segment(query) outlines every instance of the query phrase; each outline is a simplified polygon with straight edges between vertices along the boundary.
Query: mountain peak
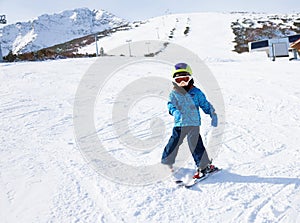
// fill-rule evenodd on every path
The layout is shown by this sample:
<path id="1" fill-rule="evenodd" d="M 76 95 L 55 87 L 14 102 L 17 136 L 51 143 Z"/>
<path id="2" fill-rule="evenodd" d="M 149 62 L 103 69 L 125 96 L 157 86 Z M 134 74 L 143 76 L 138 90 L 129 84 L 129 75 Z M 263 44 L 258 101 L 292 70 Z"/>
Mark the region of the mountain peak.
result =
<path id="1" fill-rule="evenodd" d="M 39 49 L 61 43 L 84 36 L 123 25 L 129 22 L 101 9 L 95 10 L 97 9 L 91 10 L 87 8 L 78 8 L 71 10 L 66 10 L 59 13 L 49 14 L 43 14 L 32 20 L 27 22 L 20 22 L 5 26 L 1 30 L 2 34 L 2 50 L 4 55 L 7 55 L 10 50 L 14 53 L 21 53 L 39 50 Z"/>

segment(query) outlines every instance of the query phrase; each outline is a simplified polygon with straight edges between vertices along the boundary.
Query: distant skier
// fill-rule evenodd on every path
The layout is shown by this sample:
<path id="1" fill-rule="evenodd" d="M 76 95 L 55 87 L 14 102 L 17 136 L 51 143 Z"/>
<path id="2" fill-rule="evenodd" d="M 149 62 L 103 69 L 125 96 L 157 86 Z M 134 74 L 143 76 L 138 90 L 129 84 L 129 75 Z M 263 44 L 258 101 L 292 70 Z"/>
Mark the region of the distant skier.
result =
<path id="1" fill-rule="evenodd" d="M 178 151 L 178 150 L 184 139 L 187 135 L 188 144 L 197 168 L 197 171 L 192 178 L 199 178 L 205 175 L 206 173 L 211 172 L 218 168 L 212 165 L 210 159 L 209 159 L 200 134 L 200 129 L 201 121 L 199 107 L 207 114 L 209 114 L 212 120 L 210 125 L 217 127 L 218 122 L 217 115 L 214 108 L 207 100 L 203 92 L 198 88 L 194 86 L 194 80 L 193 80 L 191 67 L 185 63 L 179 63 L 174 66 L 174 69 L 172 75 L 174 88 L 169 96 L 168 108 L 170 114 L 174 116 L 174 125 L 172 135 L 163 151 L 161 163 L 169 166 L 172 171 Z"/>

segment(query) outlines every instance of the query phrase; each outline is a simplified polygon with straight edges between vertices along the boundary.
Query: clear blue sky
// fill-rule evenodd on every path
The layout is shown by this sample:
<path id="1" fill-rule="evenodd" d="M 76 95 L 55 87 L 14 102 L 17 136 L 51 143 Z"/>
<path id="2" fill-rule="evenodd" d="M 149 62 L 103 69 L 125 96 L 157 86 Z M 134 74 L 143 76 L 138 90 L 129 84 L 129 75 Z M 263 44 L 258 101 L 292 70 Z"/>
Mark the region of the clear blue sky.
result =
<path id="1" fill-rule="evenodd" d="M 9 24 L 21 21 L 27 21 L 46 13 L 52 14 L 60 12 L 64 10 L 85 7 L 92 9 L 103 9 L 130 21 L 141 20 L 169 13 L 205 12 L 221 12 L 240 11 L 257 12 L 280 13 L 291 13 L 300 12 L 300 0 L 183 0 L 179 1 L 175 0 L 107 0 L 99 0 L 47 0 L 0 0 L 0 15 L 5 14 Z"/>

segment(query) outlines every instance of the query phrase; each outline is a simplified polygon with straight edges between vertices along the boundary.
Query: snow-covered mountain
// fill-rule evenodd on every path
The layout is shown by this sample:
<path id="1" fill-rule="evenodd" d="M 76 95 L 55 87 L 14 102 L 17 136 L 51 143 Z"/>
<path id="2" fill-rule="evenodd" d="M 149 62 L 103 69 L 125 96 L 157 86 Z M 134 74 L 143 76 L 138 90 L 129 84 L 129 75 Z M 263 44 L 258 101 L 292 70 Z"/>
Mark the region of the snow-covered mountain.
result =
<path id="1" fill-rule="evenodd" d="M 64 11 L 60 13 L 51 15 L 47 14 L 42 15 L 32 21 L 24 22 L 18 22 L 18 23 L 5 26 L 0 30 L 0 34 L 2 31 L 2 47 L 3 55 L 7 55 L 10 49 L 15 53 L 21 53 L 34 51 L 71 40 L 80 37 L 122 25 L 128 23 L 123 19 L 119 18 L 109 12 L 102 10 L 91 10 L 87 8 L 80 8 L 78 9 Z"/>

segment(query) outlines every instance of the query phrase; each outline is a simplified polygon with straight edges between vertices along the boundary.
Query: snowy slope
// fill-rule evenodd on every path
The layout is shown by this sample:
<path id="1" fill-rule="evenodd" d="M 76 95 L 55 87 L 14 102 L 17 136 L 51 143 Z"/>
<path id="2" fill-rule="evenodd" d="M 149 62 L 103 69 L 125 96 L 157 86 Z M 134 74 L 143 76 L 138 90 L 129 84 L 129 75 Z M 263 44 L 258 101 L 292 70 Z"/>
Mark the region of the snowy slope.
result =
<path id="1" fill-rule="evenodd" d="M 285 58 L 274 62 L 269 61 L 264 54 L 239 55 L 232 53 L 232 34 L 230 28 L 231 15 L 220 14 L 216 20 L 221 26 L 213 32 L 201 32 L 209 29 L 214 21 L 206 14 L 177 15 L 165 20 L 166 31 L 159 30 L 161 36 L 177 24 L 177 30 L 182 30 L 189 18 L 193 28 L 187 37 L 183 35 L 172 41 L 191 49 L 204 59 L 220 85 L 225 102 L 226 124 L 223 142 L 214 163 L 224 171 L 208 179 L 191 190 L 177 188 L 173 183 L 166 179 L 154 184 L 142 186 L 123 185 L 110 180 L 96 173 L 86 162 L 75 141 L 73 121 L 73 109 L 75 94 L 81 79 L 96 59 L 73 59 L 53 61 L 0 64 L 0 115 L 1 121 L 0 136 L 0 189 L 0 217 L 3 222 L 288 222 L 300 222 L 300 161 L 299 145 L 300 121 L 299 61 L 289 61 Z M 100 95 L 96 105 L 95 124 L 108 150 L 119 159 L 120 153 L 131 159 L 124 161 L 135 165 L 141 158 L 140 151 L 126 151 L 120 142 L 120 138 L 110 126 L 111 107 L 115 100 L 115 96 L 122 86 L 124 78 L 106 84 L 107 89 Z M 148 155 L 144 165 L 159 162 L 163 144 L 167 142 L 172 126 L 172 120 L 166 109 L 165 101 L 151 98 L 141 103 L 149 102 L 149 107 L 132 107 L 129 119 L 137 127 L 132 130 L 137 137 L 144 138 L 148 133 L 149 117 L 157 116 L 163 120 L 167 131 L 162 138 L 161 146 L 156 145 Z M 131 81 L 135 73 L 142 75 L 162 75 L 168 72 L 168 67 L 160 64 L 156 65 L 145 63 L 121 70 L 116 77 L 126 76 Z M 118 34 L 105 42 L 108 48 L 113 48 L 127 39 L 156 39 L 155 26 L 151 25 L 147 30 L 146 25 L 139 31 Z M 203 137 L 207 142 L 210 119 L 203 117 Z M 193 174 L 193 162 L 190 157 L 184 169 L 187 174 Z M 102 60 L 120 60 L 120 58 L 109 57 Z M 152 19 L 158 23 L 162 17 Z M 215 47 L 206 43 L 209 39 Z M 176 23 L 176 17 L 182 18 Z"/>
<path id="2" fill-rule="evenodd" d="M 114 15 L 103 10 L 90 10 L 86 8 L 78 8 L 80 9 L 69 10 L 59 13 L 51 15 L 45 14 L 42 15 L 37 18 L 27 22 L 18 22 L 18 23 L 5 26 L 1 29 L 2 37 L 2 45 L 3 55 L 7 55 L 10 49 L 15 53 L 21 53 L 34 51 L 68 41 L 77 38 L 119 26 L 127 23 L 126 21 Z"/>
<path id="3" fill-rule="evenodd" d="M 214 60 L 225 61 L 240 60 L 241 57 L 234 52 L 229 52 L 234 50 L 235 45 L 234 41 L 236 36 L 230 28 L 233 23 L 237 23 L 241 30 L 238 38 L 245 39 L 243 30 L 247 28 L 261 28 L 261 25 L 273 27 L 274 30 L 279 29 L 286 30 L 271 34 L 275 36 L 289 35 L 293 34 L 300 29 L 298 23 L 300 16 L 299 14 L 283 15 L 273 15 L 261 13 L 194 13 L 192 14 L 184 14 L 166 15 L 149 19 L 146 23 L 136 28 L 121 32 L 117 32 L 110 36 L 102 38 L 98 41 L 97 45 L 104 48 L 104 52 L 108 52 L 115 47 L 125 44 L 129 40 L 135 41 L 144 40 L 151 40 L 170 41 L 181 45 L 188 49 L 192 50 L 197 53 L 200 58 L 206 61 L 210 61 Z M 79 53 L 95 53 L 95 45 L 94 43 L 79 50 Z M 145 52 L 135 51 L 133 49 L 132 55 L 135 56 L 143 55 Z M 119 52 L 119 54 L 128 55 L 127 47 L 124 52 Z M 267 31 L 259 37 L 266 38 Z M 145 47 L 145 51 L 147 51 L 147 47 L 151 49 L 151 45 Z M 244 53 L 243 57 L 249 56 Z"/>
<path id="4" fill-rule="evenodd" d="M 183 14 L 167 15 L 150 19 L 149 19 L 147 23 L 135 29 L 122 32 L 116 33 L 108 37 L 103 38 L 98 41 L 98 46 L 103 47 L 106 52 L 120 45 L 125 44 L 127 40 L 137 41 L 144 40 L 150 40 L 171 41 L 194 51 L 199 55 L 201 59 L 208 59 L 207 57 L 211 54 L 215 55 L 220 58 L 227 59 L 229 54 L 231 56 L 230 50 L 233 50 L 233 44 L 234 34 L 230 30 L 231 22 L 242 16 L 238 14 L 206 13 L 196 13 L 194 14 Z M 83 48 L 78 53 L 95 52 L 95 44 L 90 44 L 92 45 Z M 135 52 L 133 48 L 132 55 L 137 56 L 143 55 L 145 52 Z M 127 48 L 124 52 L 120 52 L 120 54 L 129 55 Z M 187 26 L 190 30 L 185 36 L 184 32 Z M 208 44 L 212 47 L 207 50 Z M 146 51 L 147 46 L 145 46 L 145 51 Z M 236 54 L 232 53 L 233 57 Z"/>

